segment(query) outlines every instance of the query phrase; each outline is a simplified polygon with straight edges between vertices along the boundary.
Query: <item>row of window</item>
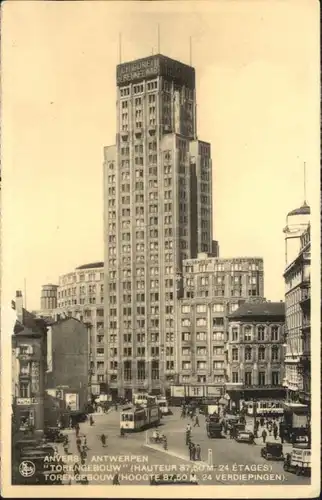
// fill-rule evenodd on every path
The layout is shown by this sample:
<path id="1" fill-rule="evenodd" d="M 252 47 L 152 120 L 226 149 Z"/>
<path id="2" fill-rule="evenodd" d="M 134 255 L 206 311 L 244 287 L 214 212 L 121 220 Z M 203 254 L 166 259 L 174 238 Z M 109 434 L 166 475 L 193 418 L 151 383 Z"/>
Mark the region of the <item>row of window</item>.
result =
<path id="1" fill-rule="evenodd" d="M 280 327 L 276 325 L 269 326 L 269 328 L 263 325 L 257 326 L 255 330 L 251 325 L 244 325 L 241 332 L 238 327 L 231 328 L 230 337 L 232 341 L 252 341 L 256 340 L 259 341 L 263 341 L 268 340 L 275 341 L 279 340 Z"/>
<path id="2" fill-rule="evenodd" d="M 238 383 L 242 382 L 246 385 L 253 385 L 264 386 L 268 384 L 268 376 L 266 372 L 262 371 L 258 371 L 258 380 L 256 384 L 255 378 L 253 372 L 249 371 L 244 373 L 244 380 L 241 379 L 239 372 L 232 371 L 231 376 L 231 383 Z M 279 386 L 281 382 L 280 379 L 280 371 L 272 371 L 271 376 L 271 384 L 274 386 Z"/>
<path id="3" fill-rule="evenodd" d="M 239 271 L 259 271 L 259 264 L 249 263 L 241 264 L 243 263 L 213 263 L 212 261 L 198 264 L 190 264 L 190 263 L 185 266 L 185 270 L 187 273 L 204 272 L 214 271 L 217 272 L 223 272 L 232 271 L 230 272 Z"/>
<path id="4" fill-rule="evenodd" d="M 276 362 L 280 360 L 280 347 L 275 345 L 267 349 L 265 346 L 259 346 L 258 349 L 253 348 L 249 347 L 246 347 L 244 353 L 244 361 L 252 361 L 254 357 L 257 353 L 257 361 L 265 361 L 267 356 L 268 350 L 270 350 L 271 356 L 271 360 Z M 232 348 L 232 361 L 240 361 L 240 353 L 238 348 Z"/>

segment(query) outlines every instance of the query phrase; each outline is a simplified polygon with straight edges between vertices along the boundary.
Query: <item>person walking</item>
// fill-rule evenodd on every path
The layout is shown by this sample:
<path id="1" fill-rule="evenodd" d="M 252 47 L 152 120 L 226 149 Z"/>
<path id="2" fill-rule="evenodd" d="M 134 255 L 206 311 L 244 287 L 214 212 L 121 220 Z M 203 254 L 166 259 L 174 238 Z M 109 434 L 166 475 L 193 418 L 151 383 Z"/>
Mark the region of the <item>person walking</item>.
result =
<path id="1" fill-rule="evenodd" d="M 94 420 L 91 414 L 90 417 L 90 426 L 93 426 L 94 424 Z"/>
<path id="2" fill-rule="evenodd" d="M 120 485 L 119 477 L 118 473 L 116 473 L 113 478 L 112 484 L 115 485 Z"/>
<path id="3" fill-rule="evenodd" d="M 278 434 L 278 428 L 276 422 L 274 422 L 273 427 L 273 432 L 274 438 L 276 441 Z"/>
<path id="4" fill-rule="evenodd" d="M 272 432 L 272 425 L 270 421 L 268 424 L 268 425 L 267 429 L 268 427 L 269 436 L 271 436 Z"/>
<path id="5" fill-rule="evenodd" d="M 103 433 L 100 437 L 101 442 L 103 447 L 107 446 L 106 445 L 106 437 Z"/>
<path id="6" fill-rule="evenodd" d="M 200 427 L 199 420 L 198 414 L 197 416 L 196 414 L 194 425 L 195 428 L 197 426 Z"/>
<path id="7" fill-rule="evenodd" d="M 192 445 L 192 456 L 191 460 L 195 461 L 196 459 L 196 446 L 193 442 Z"/>
<path id="8" fill-rule="evenodd" d="M 260 419 L 260 423 L 261 427 L 263 427 L 265 422 L 264 417 L 261 417 Z"/>
<path id="9" fill-rule="evenodd" d="M 201 459 L 201 448 L 199 444 L 197 444 L 195 450 L 195 460 L 200 461 Z"/>
<path id="10" fill-rule="evenodd" d="M 267 435 L 267 430 L 266 432 L 265 427 L 262 432 L 262 437 L 264 445 L 265 444 Z"/>
<path id="11" fill-rule="evenodd" d="M 191 430 L 186 430 L 186 445 L 189 446 L 189 444 L 191 441 Z"/>
<path id="12" fill-rule="evenodd" d="M 77 437 L 76 442 L 78 452 L 80 452 L 81 448 L 81 438 L 79 437 Z"/>
<path id="13" fill-rule="evenodd" d="M 193 453 L 194 443 L 193 445 L 192 441 L 190 441 L 189 446 L 189 456 L 190 460 L 193 460 Z"/>

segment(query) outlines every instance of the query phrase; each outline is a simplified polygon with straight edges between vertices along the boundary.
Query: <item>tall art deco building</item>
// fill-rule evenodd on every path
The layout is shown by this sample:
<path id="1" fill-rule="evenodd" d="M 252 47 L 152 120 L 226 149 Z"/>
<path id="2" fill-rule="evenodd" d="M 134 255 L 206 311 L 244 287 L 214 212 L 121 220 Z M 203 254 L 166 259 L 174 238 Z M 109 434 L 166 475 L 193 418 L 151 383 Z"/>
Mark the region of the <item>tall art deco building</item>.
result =
<path id="1" fill-rule="evenodd" d="M 212 170 L 210 144 L 197 139 L 196 118 L 196 88 L 194 68 L 161 55 L 155 55 L 117 66 L 117 124 L 116 145 L 104 148 L 104 204 L 105 280 L 104 323 L 107 346 L 106 357 L 109 391 L 130 397 L 132 390 L 164 391 L 172 378 L 166 367 L 177 363 L 178 335 L 178 302 L 182 295 L 182 260 L 196 257 L 199 252 L 212 253 Z"/>

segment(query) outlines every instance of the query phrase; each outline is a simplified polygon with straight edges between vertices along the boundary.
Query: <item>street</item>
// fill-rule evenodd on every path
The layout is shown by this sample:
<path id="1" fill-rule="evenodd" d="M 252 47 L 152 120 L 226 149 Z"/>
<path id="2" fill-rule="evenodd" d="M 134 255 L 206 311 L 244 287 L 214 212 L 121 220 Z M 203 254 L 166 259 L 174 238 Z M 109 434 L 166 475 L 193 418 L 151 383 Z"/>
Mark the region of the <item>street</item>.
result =
<path id="1" fill-rule="evenodd" d="M 107 414 L 94 414 L 94 420 L 95 424 L 91 427 L 88 421 L 80 424 L 80 435 L 86 435 L 88 448 L 86 463 L 87 469 L 80 472 L 88 477 L 90 484 L 94 485 L 105 484 L 111 484 L 115 474 L 119 473 L 119 480 L 121 485 L 149 484 L 149 479 L 152 474 L 176 474 L 189 479 L 191 471 L 195 470 L 199 485 L 224 484 L 260 484 L 297 484 L 301 485 L 310 484 L 310 478 L 297 475 L 283 471 L 283 462 L 268 461 L 261 457 L 260 452 L 262 445 L 260 438 L 255 445 L 239 443 L 232 439 L 211 439 L 206 436 L 205 417 L 200 415 L 200 427 L 192 427 L 192 441 L 201 446 L 201 461 L 193 462 L 189 460 L 188 448 L 185 443 L 185 429 L 189 419 L 180 419 L 180 410 L 174 407 L 172 416 L 164 416 L 159 430 L 167 436 L 168 444 L 168 450 L 164 450 L 161 445 L 150 444 L 149 438 L 152 434 L 152 430 L 128 434 L 124 438 L 120 437 L 119 424 L 119 411 L 112 410 Z M 68 463 L 71 470 L 74 463 L 72 458 L 77 455 L 75 430 L 66 430 L 70 439 L 69 456 Z M 101 445 L 100 435 L 104 433 L 107 437 L 106 446 Z M 284 453 L 289 451 L 291 445 L 285 444 Z M 212 456 L 209 463 L 209 449 Z M 60 446 L 59 453 L 64 454 Z M 73 479 L 70 484 L 76 484 Z"/>

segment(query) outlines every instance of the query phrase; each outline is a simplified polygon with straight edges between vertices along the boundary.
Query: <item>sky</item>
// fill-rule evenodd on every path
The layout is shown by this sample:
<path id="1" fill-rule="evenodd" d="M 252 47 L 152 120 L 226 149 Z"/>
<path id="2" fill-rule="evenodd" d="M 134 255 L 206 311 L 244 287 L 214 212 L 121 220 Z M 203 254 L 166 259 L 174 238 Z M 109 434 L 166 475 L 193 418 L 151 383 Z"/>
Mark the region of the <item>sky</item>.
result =
<path id="1" fill-rule="evenodd" d="M 3 301 L 8 304 L 16 291 L 26 284 L 28 309 L 39 309 L 41 284 L 58 283 L 58 276 L 86 263 L 103 260 L 103 146 L 115 143 L 116 109 L 115 67 L 119 62 L 119 33 L 122 33 L 122 63 L 157 53 L 157 25 L 160 24 L 160 53 L 189 64 L 189 37 L 192 36 L 192 64 L 197 70 L 198 138 L 211 143 L 213 164 L 214 238 L 220 241 L 220 257 L 255 256 L 264 258 L 265 296 L 270 300 L 284 299 L 283 271 L 285 266 L 283 230 L 288 212 L 302 204 L 304 199 L 303 165 L 306 161 L 307 199 L 313 211 L 319 209 L 319 23 L 318 1 L 230 0 L 207 2 L 8 2 L 2 5 L 2 227 L 2 251 Z"/>

